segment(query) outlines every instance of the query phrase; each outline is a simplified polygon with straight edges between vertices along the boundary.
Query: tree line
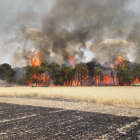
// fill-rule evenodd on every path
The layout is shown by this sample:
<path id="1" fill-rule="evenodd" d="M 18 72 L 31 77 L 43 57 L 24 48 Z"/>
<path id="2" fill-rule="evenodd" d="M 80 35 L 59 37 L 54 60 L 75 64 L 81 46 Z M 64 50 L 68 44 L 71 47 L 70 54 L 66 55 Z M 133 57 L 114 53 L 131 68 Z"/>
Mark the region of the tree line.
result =
<path id="1" fill-rule="evenodd" d="M 40 67 L 33 67 L 33 66 L 28 68 L 26 75 L 27 78 L 31 79 L 34 74 L 39 74 L 48 73 L 49 77 L 50 77 L 46 84 L 49 86 L 50 84 L 50 79 L 52 79 L 53 80 L 55 85 L 60 85 L 60 86 L 64 85 L 64 83 L 68 86 L 72 86 L 72 81 L 76 79 L 77 79 L 78 83 L 79 81 L 81 85 L 83 85 L 82 81 L 88 74 L 88 69 L 85 63 L 81 63 L 77 64 L 75 68 L 70 67 L 66 65 L 62 65 L 60 68 L 60 65 L 56 63 L 42 63 Z M 39 82 L 36 78 L 32 78 L 33 82 Z"/>
<path id="2" fill-rule="evenodd" d="M 72 86 L 72 81 L 75 80 L 82 86 L 83 84 L 83 80 L 88 76 L 89 85 L 96 85 L 96 78 L 99 77 L 100 79 L 100 85 L 104 75 L 104 70 L 99 66 L 91 65 L 88 63 L 82 63 L 76 64 L 75 68 L 65 65 L 60 65 L 56 63 L 48 63 L 44 62 L 46 63 L 42 63 L 40 67 L 36 67 L 30 66 L 27 68 L 26 77 L 21 79 L 15 79 L 15 71 L 12 69 L 11 65 L 5 63 L 0 65 L 0 79 L 5 81 L 9 83 L 15 83 L 21 85 L 28 85 L 30 80 L 33 80 L 33 82 L 39 82 L 38 79 L 32 77 L 34 73 L 35 74 L 40 74 L 40 75 L 45 73 L 49 75 L 50 78 L 46 81 L 46 85 L 49 86 L 51 82 L 50 83 L 50 79 L 52 79 L 54 84 L 56 85 L 63 86 L 64 84 L 67 86 Z M 124 66 L 123 66 L 120 64 L 119 63 L 115 69 L 110 69 L 110 76 L 113 80 L 115 86 L 115 75 L 117 76 L 118 82 L 120 86 L 133 84 L 135 78 L 138 78 L 140 81 L 140 64 L 137 64 L 133 70 L 127 65 L 127 61 L 126 61 Z"/>

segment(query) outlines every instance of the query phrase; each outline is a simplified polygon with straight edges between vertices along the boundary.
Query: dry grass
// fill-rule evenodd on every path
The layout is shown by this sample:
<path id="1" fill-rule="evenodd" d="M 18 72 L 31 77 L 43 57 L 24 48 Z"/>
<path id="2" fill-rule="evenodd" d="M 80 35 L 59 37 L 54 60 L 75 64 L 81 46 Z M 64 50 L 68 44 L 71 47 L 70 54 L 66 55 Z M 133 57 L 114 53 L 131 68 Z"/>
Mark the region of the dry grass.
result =
<path id="1" fill-rule="evenodd" d="M 26 87 L 1 87 L 0 90 L 0 96 L 25 97 L 29 97 L 48 98 L 61 98 L 75 100 L 87 102 L 89 102 L 101 104 L 112 105 L 116 106 L 127 107 L 140 108 L 140 87 L 48 87 L 40 87 L 36 88 Z"/>

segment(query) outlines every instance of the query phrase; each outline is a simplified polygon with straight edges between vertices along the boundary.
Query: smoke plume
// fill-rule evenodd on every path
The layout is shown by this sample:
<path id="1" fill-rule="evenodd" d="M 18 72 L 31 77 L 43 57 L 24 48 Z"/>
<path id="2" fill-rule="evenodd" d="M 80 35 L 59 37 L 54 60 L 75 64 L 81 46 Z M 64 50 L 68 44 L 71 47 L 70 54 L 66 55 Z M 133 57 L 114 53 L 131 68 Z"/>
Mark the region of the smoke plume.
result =
<path id="1" fill-rule="evenodd" d="M 13 65 L 19 65 L 28 64 L 28 60 L 30 56 L 30 51 L 34 50 L 41 51 L 43 56 L 43 61 L 52 62 L 57 62 L 61 64 L 68 63 L 70 54 L 74 57 L 78 63 L 85 58 L 87 51 L 91 51 L 98 62 L 103 63 L 106 61 L 110 61 L 115 59 L 118 55 L 122 55 L 124 59 L 129 60 L 136 62 L 140 62 L 140 55 L 139 57 L 140 47 L 139 49 L 140 41 L 140 18 L 139 7 L 140 3 L 139 0 L 82 0 L 52 0 L 51 2 L 48 0 L 31 0 L 30 2 L 27 0 L 24 1 L 20 0 L 6 0 L 1 2 L 2 7 L 0 13 L 1 20 L 5 11 L 6 13 L 5 18 L 0 26 L 0 30 L 2 33 L 0 41 L 4 44 L 1 48 L 3 52 L 7 51 L 7 55 L 11 49 L 14 57 L 13 60 Z M 16 45 L 10 49 L 8 48 L 13 41 Z M 90 46 L 86 45 L 90 42 Z M 10 16 L 10 19 L 6 18 Z"/>

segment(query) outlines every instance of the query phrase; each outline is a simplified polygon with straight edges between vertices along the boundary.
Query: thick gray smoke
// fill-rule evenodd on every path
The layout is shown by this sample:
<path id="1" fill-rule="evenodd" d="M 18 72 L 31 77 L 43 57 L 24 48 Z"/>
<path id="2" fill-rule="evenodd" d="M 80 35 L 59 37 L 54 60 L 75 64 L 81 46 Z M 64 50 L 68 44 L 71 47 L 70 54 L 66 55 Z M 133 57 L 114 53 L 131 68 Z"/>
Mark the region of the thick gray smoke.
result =
<path id="1" fill-rule="evenodd" d="M 140 55 L 139 57 L 140 47 L 139 49 L 140 41 L 140 17 L 139 8 L 140 4 L 139 0 L 50 0 L 29 0 L 31 1 L 25 0 L 6 0 L 1 2 L 4 6 L 5 4 L 4 9 L 2 5 L 0 12 L 0 16 L 1 18 L 6 11 L 6 17 L 10 17 L 10 19 L 6 18 L 0 26 L 0 30 L 3 31 L 1 42 L 5 44 L 0 48 L 0 49 L 9 51 L 8 46 L 9 48 L 11 43 L 16 43 L 15 48 L 11 48 L 12 52 L 14 55 L 13 63 L 18 65 L 27 64 L 30 56 L 29 50 L 41 50 L 43 55 L 43 61 L 49 62 L 54 61 L 60 63 L 67 63 L 69 59 L 68 56 L 70 55 L 74 56 L 77 62 L 83 60 L 87 53 L 86 52 L 90 50 L 94 55 L 95 59 L 102 63 L 115 59 L 118 55 L 122 55 L 124 59 L 132 60 L 136 62 L 140 62 Z M 86 44 L 90 42 L 90 46 L 88 48 Z M 5 40 L 6 35 L 8 35 Z"/>

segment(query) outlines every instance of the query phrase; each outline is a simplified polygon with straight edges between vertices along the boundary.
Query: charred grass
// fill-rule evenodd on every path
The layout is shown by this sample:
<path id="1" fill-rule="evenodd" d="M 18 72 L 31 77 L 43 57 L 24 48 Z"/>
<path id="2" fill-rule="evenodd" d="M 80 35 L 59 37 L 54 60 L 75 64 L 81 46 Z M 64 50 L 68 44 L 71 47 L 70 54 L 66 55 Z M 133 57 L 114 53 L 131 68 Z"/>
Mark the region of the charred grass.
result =
<path id="1" fill-rule="evenodd" d="M 138 120 L 138 118 L 134 117 L 117 116 L 108 114 L 104 114 L 93 112 L 88 112 L 69 110 L 65 110 L 53 108 L 40 107 L 11 104 L 0 103 L 0 109 L 1 113 L 0 118 L 0 140 L 55 140 L 67 140 L 72 139 L 70 140 L 91 139 L 101 139 L 102 137 L 107 135 L 107 139 L 114 139 L 118 140 L 123 139 L 133 139 L 133 140 L 137 139 L 138 134 L 137 134 L 140 127 L 139 125 L 133 128 L 125 134 L 123 134 L 118 131 L 117 130 L 128 124 L 129 124 Z"/>

